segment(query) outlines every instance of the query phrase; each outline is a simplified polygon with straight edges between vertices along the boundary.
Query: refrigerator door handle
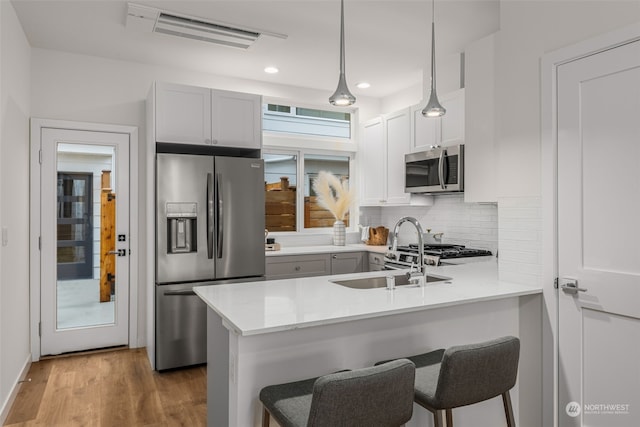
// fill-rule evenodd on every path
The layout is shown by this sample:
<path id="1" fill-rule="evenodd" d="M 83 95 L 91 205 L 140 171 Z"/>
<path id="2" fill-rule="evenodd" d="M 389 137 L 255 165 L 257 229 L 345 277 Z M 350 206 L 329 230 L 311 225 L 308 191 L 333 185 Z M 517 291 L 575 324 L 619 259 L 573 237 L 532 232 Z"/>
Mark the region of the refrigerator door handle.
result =
<path id="1" fill-rule="evenodd" d="M 213 174 L 208 172 L 207 177 L 207 214 L 206 218 L 207 236 L 207 253 L 208 259 L 213 259 L 214 227 L 214 211 L 213 180 Z"/>
<path id="2" fill-rule="evenodd" d="M 216 217 L 217 235 L 217 258 L 222 258 L 223 256 L 224 226 L 224 222 L 223 195 L 221 189 L 220 190 L 221 174 L 216 172 L 216 195 L 217 199 L 216 201 L 217 213 Z"/>

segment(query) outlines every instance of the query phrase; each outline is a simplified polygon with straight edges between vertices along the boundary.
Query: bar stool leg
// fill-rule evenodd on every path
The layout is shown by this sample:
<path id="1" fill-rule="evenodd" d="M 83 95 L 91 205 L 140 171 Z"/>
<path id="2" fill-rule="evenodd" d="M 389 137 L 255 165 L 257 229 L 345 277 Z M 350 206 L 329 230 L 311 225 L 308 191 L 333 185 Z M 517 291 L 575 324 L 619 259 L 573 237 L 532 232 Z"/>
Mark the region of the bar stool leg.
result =
<path id="1" fill-rule="evenodd" d="M 443 411 L 441 410 L 433 410 L 434 420 L 434 427 L 443 427 L 442 421 L 443 417 Z"/>
<path id="2" fill-rule="evenodd" d="M 269 427 L 270 425 L 270 414 L 268 411 L 265 407 L 263 407 L 262 422 L 262 427 Z"/>
<path id="3" fill-rule="evenodd" d="M 446 427 L 453 427 L 452 411 L 451 409 L 447 409 L 445 410 L 446 418 Z"/>
<path id="4" fill-rule="evenodd" d="M 514 427 L 516 426 L 514 417 L 512 407 L 509 391 L 506 392 L 502 394 L 502 395 L 505 412 L 508 427 Z"/>

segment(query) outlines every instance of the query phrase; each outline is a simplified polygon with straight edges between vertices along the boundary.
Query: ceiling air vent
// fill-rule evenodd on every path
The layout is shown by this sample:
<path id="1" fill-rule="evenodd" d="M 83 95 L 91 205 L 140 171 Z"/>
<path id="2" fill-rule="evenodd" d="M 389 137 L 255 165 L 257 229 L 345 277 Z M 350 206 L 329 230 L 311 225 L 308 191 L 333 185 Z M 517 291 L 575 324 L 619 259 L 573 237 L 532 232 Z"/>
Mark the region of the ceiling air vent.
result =
<path id="1" fill-rule="evenodd" d="M 224 23 L 216 22 L 160 10 L 150 7 L 129 3 L 126 24 L 127 28 L 145 32 L 154 32 L 237 48 L 242 49 L 248 49 L 261 35 L 267 35 L 279 38 L 287 38 L 286 35 L 248 28 L 240 28 Z"/>

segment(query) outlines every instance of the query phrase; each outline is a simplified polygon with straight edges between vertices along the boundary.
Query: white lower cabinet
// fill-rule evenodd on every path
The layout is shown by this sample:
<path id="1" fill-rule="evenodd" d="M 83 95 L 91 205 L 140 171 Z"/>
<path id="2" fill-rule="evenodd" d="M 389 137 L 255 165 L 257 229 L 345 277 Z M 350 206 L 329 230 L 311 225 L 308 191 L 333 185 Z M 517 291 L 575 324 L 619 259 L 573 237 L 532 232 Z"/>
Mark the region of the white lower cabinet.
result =
<path id="1" fill-rule="evenodd" d="M 354 252 L 345 252 L 278 256 L 272 256 L 266 257 L 266 279 L 269 280 L 341 274 L 356 273 L 365 271 L 365 252 L 359 251 Z"/>
<path id="2" fill-rule="evenodd" d="M 356 273 L 365 271 L 363 266 L 364 262 L 364 252 L 346 252 L 344 253 L 335 253 L 331 255 L 331 274 L 341 274 Z"/>
<path id="3" fill-rule="evenodd" d="M 380 271 L 384 270 L 384 255 L 379 253 L 375 253 L 369 252 L 368 255 L 368 270 L 371 271 Z"/>
<path id="4" fill-rule="evenodd" d="M 318 276 L 331 274 L 331 258 L 330 254 L 309 254 L 305 255 L 271 256 L 266 257 L 266 279 L 268 280 Z"/>

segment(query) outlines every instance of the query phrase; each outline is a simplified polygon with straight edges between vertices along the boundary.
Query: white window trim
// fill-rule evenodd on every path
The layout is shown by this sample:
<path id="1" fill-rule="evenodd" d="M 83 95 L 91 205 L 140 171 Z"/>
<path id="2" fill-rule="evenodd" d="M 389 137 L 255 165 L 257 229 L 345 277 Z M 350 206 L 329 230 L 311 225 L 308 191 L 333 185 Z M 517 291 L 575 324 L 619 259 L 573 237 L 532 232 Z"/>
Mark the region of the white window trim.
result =
<path id="1" fill-rule="evenodd" d="M 263 131 L 263 147 L 262 152 L 268 154 L 288 154 L 297 156 L 297 185 L 304 180 L 304 154 L 343 156 L 349 156 L 349 181 L 351 188 L 359 189 L 359 172 L 357 168 L 357 156 L 358 146 L 357 142 L 358 116 L 358 109 L 331 107 L 337 111 L 350 113 L 351 122 L 350 127 L 350 138 L 325 137 L 313 135 L 280 133 L 282 132 Z M 304 191 L 297 191 L 296 198 L 296 232 L 269 232 L 269 236 L 326 235 L 332 233 L 332 227 L 304 229 L 304 215 L 298 215 L 298 209 L 300 206 L 304 214 Z M 283 99 L 264 97 L 263 103 L 315 109 L 323 109 L 327 107 Z M 351 220 L 346 232 L 353 232 L 358 231 L 359 205 L 357 196 L 349 211 Z"/>

